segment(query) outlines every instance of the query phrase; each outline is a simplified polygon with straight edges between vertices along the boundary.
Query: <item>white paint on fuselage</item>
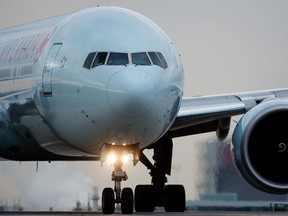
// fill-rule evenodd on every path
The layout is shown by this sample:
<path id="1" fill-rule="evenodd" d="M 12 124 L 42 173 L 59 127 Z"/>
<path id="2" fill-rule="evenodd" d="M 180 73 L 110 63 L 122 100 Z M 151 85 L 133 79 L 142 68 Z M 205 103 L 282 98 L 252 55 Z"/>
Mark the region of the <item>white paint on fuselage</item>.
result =
<path id="1" fill-rule="evenodd" d="M 61 141 L 79 150 L 89 153 L 98 154 L 104 143 L 129 144 L 139 143 L 140 148 L 144 148 L 156 141 L 167 131 L 175 119 L 181 100 L 183 88 L 183 69 L 178 55 L 171 41 L 161 29 L 151 21 L 143 16 L 129 10 L 111 7 L 99 7 L 78 12 L 64 17 L 51 19 L 51 28 L 55 30 L 33 67 L 33 80 L 32 97 L 44 121 Z M 83 67 L 84 62 L 89 53 L 98 51 L 132 53 L 139 52 L 161 52 L 168 63 L 168 68 L 164 69 L 158 66 L 136 65 L 131 64 L 114 66 L 106 65 L 98 66 L 89 70 Z M 54 44 L 62 44 L 52 67 L 51 85 L 52 95 L 44 97 L 42 78 L 48 54 Z M 40 137 L 43 131 L 34 131 L 36 137 Z M 40 21 L 46 25 L 49 26 L 49 22 Z M 45 143 L 39 142 L 43 147 Z M 37 22 L 32 25 L 37 27 Z"/>

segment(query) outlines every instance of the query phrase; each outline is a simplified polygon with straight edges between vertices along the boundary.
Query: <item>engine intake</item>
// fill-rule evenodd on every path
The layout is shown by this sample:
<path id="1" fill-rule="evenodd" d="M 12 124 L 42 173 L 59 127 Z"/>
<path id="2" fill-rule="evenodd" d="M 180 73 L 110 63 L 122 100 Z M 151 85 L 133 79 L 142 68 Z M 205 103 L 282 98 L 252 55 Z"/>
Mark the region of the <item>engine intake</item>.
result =
<path id="1" fill-rule="evenodd" d="M 245 114 L 237 125 L 234 131 L 232 140 L 233 144 L 233 151 L 234 161 L 244 179 L 253 186 L 265 192 L 277 194 L 284 194 L 288 193 L 288 171 L 287 167 L 288 163 L 288 102 L 281 100 L 272 100 L 263 102 L 255 107 Z"/>

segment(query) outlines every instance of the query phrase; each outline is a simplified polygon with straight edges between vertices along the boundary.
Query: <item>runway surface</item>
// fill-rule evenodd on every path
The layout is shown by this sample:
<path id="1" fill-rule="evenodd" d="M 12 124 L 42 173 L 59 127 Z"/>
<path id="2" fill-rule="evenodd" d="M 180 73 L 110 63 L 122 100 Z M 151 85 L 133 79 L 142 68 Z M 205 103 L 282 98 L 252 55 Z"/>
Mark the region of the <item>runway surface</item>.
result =
<path id="1" fill-rule="evenodd" d="M 149 216 L 153 215 L 158 216 L 174 215 L 172 216 L 262 216 L 287 215 L 287 212 L 217 212 L 219 211 L 213 212 L 203 212 L 195 211 L 195 212 L 173 213 L 158 212 L 156 213 L 134 213 L 133 215 Z M 81 216 L 104 215 L 100 212 L 0 212 L 0 215 L 3 216 L 7 215 L 8 216 L 55 216 Z M 122 216 L 122 214 L 120 213 L 116 213 L 112 215 L 118 216 Z"/>

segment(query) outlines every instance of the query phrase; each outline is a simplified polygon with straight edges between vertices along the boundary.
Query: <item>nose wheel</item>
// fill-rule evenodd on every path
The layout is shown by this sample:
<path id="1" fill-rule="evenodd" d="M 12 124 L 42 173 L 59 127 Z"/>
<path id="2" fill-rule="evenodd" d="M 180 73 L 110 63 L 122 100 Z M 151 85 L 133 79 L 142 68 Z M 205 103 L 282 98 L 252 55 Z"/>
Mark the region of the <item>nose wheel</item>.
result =
<path id="1" fill-rule="evenodd" d="M 113 214 L 115 210 L 115 203 L 114 192 L 112 188 L 105 188 L 102 193 L 102 210 L 104 214 Z"/>
<path id="2" fill-rule="evenodd" d="M 132 214 L 133 212 L 133 191 L 132 189 L 127 187 L 128 188 L 123 188 L 122 192 L 121 193 L 121 210 L 123 214 Z"/>
<path id="3" fill-rule="evenodd" d="M 123 188 L 121 192 L 121 200 L 115 199 L 115 193 L 113 189 L 111 188 L 105 188 L 102 193 L 102 212 L 105 214 L 113 214 L 115 211 L 115 204 L 120 203 L 121 203 L 121 212 L 124 214 L 132 214 L 133 212 L 133 191 L 132 189 L 127 187 L 128 188 Z"/>

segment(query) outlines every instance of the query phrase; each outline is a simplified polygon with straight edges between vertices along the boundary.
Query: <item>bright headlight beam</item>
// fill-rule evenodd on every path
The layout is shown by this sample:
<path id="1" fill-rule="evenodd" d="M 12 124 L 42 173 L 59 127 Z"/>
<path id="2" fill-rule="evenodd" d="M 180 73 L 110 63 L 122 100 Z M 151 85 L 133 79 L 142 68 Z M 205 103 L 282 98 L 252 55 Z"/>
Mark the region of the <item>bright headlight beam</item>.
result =
<path id="1" fill-rule="evenodd" d="M 129 155 L 125 154 L 126 155 L 122 155 L 122 161 L 123 163 L 127 163 L 129 160 Z"/>
<path id="2" fill-rule="evenodd" d="M 115 154 L 114 153 L 110 153 L 107 158 L 108 162 L 112 164 L 114 164 L 115 163 L 117 158 Z"/>

